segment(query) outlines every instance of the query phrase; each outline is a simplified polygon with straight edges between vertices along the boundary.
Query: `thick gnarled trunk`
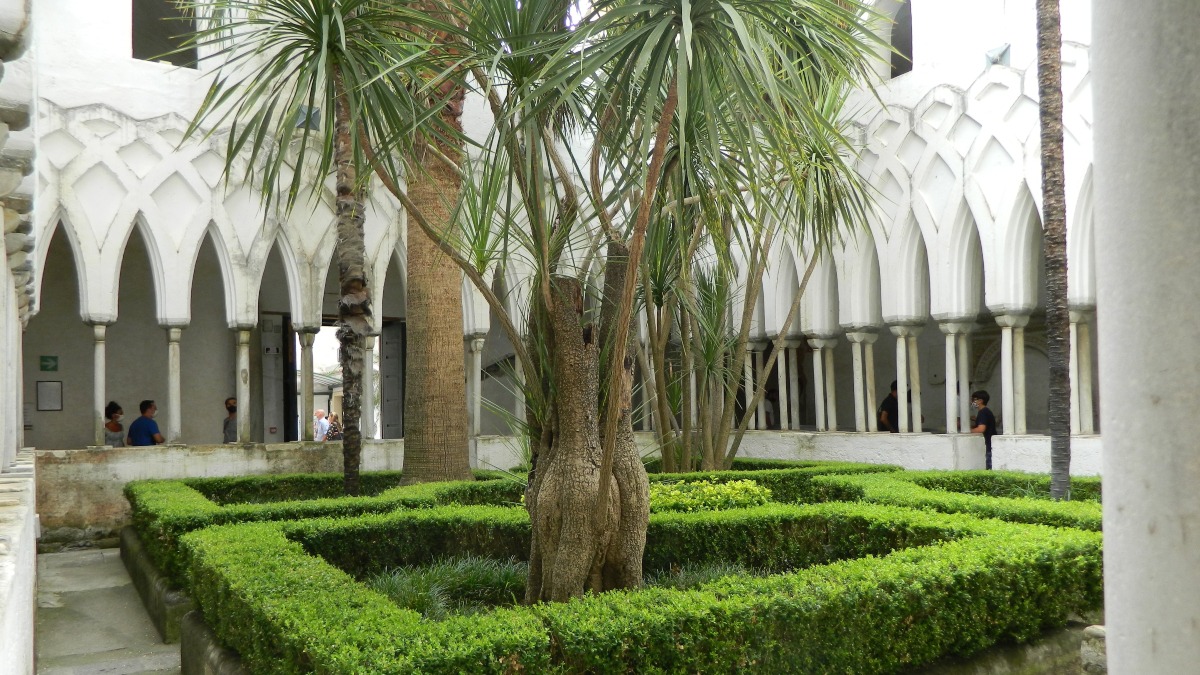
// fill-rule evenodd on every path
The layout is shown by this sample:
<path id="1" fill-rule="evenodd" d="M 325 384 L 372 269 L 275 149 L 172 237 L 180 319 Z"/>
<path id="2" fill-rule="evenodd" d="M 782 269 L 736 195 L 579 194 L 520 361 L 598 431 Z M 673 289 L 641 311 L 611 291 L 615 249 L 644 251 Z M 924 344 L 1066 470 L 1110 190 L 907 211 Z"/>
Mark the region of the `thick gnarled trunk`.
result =
<path id="1" fill-rule="evenodd" d="M 405 371 L 407 393 L 404 403 L 405 436 L 404 483 L 471 479 L 462 323 L 462 272 L 413 221 L 410 213 L 407 243 L 407 348 Z M 459 171 L 427 149 L 418 160 L 410 162 L 406 175 L 410 199 L 430 223 L 448 233 L 455 227 L 451 220 L 461 187 Z M 447 105 L 442 115 L 447 124 L 459 124 L 462 107 L 462 89 Z M 460 150 L 440 143 L 438 149 L 444 157 L 456 162 Z"/>
<path id="2" fill-rule="evenodd" d="M 624 281 L 624 257 L 615 265 L 610 251 L 601 329 L 585 321 L 582 284 L 576 279 L 557 275 L 551 282 L 551 306 L 546 309 L 546 328 L 555 386 L 547 427 L 534 435 L 535 466 L 525 498 L 533 529 L 527 602 L 563 601 L 589 590 L 598 592 L 639 586 L 642 581 L 642 559 L 649 514 L 647 477 L 633 438 L 631 408 L 634 354 L 630 351 L 604 359 L 606 318 L 616 315 L 608 300 L 619 297 Z M 599 505 L 603 439 L 600 432 L 601 376 L 612 368 L 621 368 L 618 390 L 611 393 L 622 398 L 612 471 L 613 486 Z"/>

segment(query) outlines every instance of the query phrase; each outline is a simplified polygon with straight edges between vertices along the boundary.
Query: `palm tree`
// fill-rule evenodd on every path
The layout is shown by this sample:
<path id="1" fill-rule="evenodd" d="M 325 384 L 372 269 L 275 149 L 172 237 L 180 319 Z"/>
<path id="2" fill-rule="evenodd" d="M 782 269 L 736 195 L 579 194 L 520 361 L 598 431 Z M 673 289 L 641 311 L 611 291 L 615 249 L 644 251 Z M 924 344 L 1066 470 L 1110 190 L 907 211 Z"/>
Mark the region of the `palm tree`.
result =
<path id="1" fill-rule="evenodd" d="M 330 176 L 335 178 L 337 243 L 336 254 L 340 285 L 338 335 L 344 387 L 344 481 L 347 494 L 358 494 L 361 447 L 361 395 L 365 340 L 371 329 L 370 288 L 366 270 L 363 226 L 372 144 L 388 149 L 378 157 L 413 156 L 424 136 L 416 130 L 440 127 L 438 96 L 411 78 L 412 72 L 422 72 L 423 35 L 444 29 L 439 20 L 420 11 L 381 0 L 210 0 L 191 3 L 191 11 L 202 20 L 191 42 L 217 64 L 211 86 L 187 133 L 191 136 L 206 126 L 208 135 L 227 127 L 226 176 L 244 158 L 252 168 L 266 204 L 288 214 L 303 194 L 318 194 Z M 410 329 L 409 348 L 426 359 L 421 366 L 444 398 L 436 408 L 423 407 L 409 412 L 409 447 L 435 448 L 444 443 L 442 455 L 460 453 L 463 461 L 438 464 L 452 478 L 464 478 L 466 401 L 460 347 L 455 358 L 438 358 L 440 343 L 461 343 L 461 311 L 437 317 L 439 322 Z M 408 288 L 418 312 L 445 297 L 460 303 L 458 274 L 448 279 L 419 237 L 408 242 L 420 262 L 410 260 Z M 312 110 L 331 111 L 333 122 L 316 129 L 295 123 Z M 446 416 L 444 421 L 421 419 L 421 415 Z M 452 293 L 436 285 L 453 285 Z M 429 349 L 422 340 L 439 344 Z"/>
<path id="2" fill-rule="evenodd" d="M 1063 103 L 1061 77 L 1061 34 L 1059 0 L 1037 0 L 1038 69 L 1044 233 L 1044 251 L 1047 291 L 1046 327 L 1049 368 L 1049 418 L 1051 441 L 1051 496 L 1055 499 L 1069 499 L 1071 444 L 1070 430 L 1069 319 L 1067 276 L 1063 118 Z"/>

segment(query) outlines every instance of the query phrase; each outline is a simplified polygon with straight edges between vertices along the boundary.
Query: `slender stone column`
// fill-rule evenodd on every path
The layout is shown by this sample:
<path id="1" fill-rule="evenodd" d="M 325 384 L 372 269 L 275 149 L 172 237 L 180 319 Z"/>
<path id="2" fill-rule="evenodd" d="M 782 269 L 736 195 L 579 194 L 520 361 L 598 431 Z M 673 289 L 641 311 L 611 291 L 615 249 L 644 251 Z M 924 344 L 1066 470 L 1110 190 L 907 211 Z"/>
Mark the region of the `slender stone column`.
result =
<path id="1" fill-rule="evenodd" d="M 777 414 L 781 431 L 788 430 L 790 426 L 790 406 L 788 382 L 788 349 L 781 345 L 779 354 L 776 363 L 777 384 L 779 392 L 778 408 Z"/>
<path id="2" fill-rule="evenodd" d="M 907 338 L 908 332 L 908 326 L 891 326 L 890 330 L 896 338 L 896 373 L 899 426 L 899 433 L 906 433 L 910 430 L 909 423 L 909 402 L 907 394 L 909 388 L 908 379 L 909 375 Z"/>
<path id="3" fill-rule="evenodd" d="M 104 411 L 107 404 L 106 387 L 106 334 L 107 324 L 96 323 L 92 324 L 94 337 L 94 385 L 93 390 L 94 412 L 94 444 L 98 446 L 105 444 Z M 20 418 L 16 419 L 15 425 L 20 423 Z"/>
<path id="4" fill-rule="evenodd" d="M 878 336 L 869 332 L 864 340 L 865 349 L 866 401 L 867 431 L 877 431 L 877 425 L 874 420 L 878 407 L 876 389 L 876 378 L 874 356 L 874 343 Z"/>
<path id="5" fill-rule="evenodd" d="M 763 352 L 765 348 L 765 344 L 759 343 L 755 343 L 751 346 L 753 350 L 753 368 L 755 384 L 756 388 L 766 377 L 765 373 L 760 374 L 763 367 Z M 764 430 L 768 428 L 765 405 L 765 393 L 755 410 L 756 421 L 758 429 Z"/>
<path id="6" fill-rule="evenodd" d="M 946 433 L 968 433 L 969 416 L 962 416 L 966 411 L 966 406 L 961 404 L 962 400 L 970 401 L 969 384 L 963 384 L 959 371 L 966 372 L 968 365 L 962 354 L 961 344 L 966 340 L 966 336 L 971 327 L 967 319 L 960 321 L 944 321 L 939 323 L 939 329 L 945 334 L 945 399 Z"/>
<path id="7" fill-rule="evenodd" d="M 859 432 L 867 432 L 867 414 L 865 407 L 863 348 L 861 337 L 862 333 L 848 333 L 847 338 L 851 341 L 852 351 L 852 365 L 854 384 L 854 401 L 855 429 Z"/>
<path id="8" fill-rule="evenodd" d="M 911 333 L 907 338 L 907 345 L 909 357 L 908 365 L 910 373 L 909 382 L 911 397 L 911 431 L 916 432 L 923 432 L 922 384 L 919 363 L 919 349 L 917 338 L 921 331 L 921 327 L 912 327 Z"/>
<path id="9" fill-rule="evenodd" d="M 824 366 L 823 352 L 821 347 L 822 339 L 811 339 L 807 342 L 812 349 L 813 361 L 813 378 L 814 400 L 816 411 L 816 427 L 818 431 L 827 431 L 826 420 L 826 406 Z"/>
<path id="10" fill-rule="evenodd" d="M 1014 392 L 1016 419 L 1016 434 L 1023 435 L 1027 433 L 1027 423 L 1026 419 L 1027 405 L 1027 382 L 1025 364 L 1025 351 L 1024 326 L 1015 326 L 1013 332 L 1013 364 Z"/>
<path id="11" fill-rule="evenodd" d="M 745 406 L 748 408 L 752 401 L 754 389 L 754 371 L 752 361 L 752 352 L 748 347 L 744 357 L 744 385 Z M 757 413 L 750 416 L 748 427 L 749 431 L 758 429 L 757 423 Z"/>
<path id="12" fill-rule="evenodd" d="M 830 431 L 837 431 L 836 375 L 834 364 L 834 355 L 833 350 L 837 343 L 836 339 L 826 339 L 824 347 L 825 375 L 826 412 L 827 420 L 826 428 Z"/>
<path id="13" fill-rule="evenodd" d="M 998 325 L 1002 328 L 1001 357 L 1002 389 L 1002 408 L 1001 412 L 1003 432 L 1007 434 L 1018 434 L 1020 416 L 1018 412 L 1018 386 L 1016 380 L 1017 373 L 1015 355 L 1016 341 L 1013 328 L 1026 326 L 1029 316 L 1018 314 L 1004 314 L 995 317 Z M 1021 344 L 1023 352 L 1023 335 L 1022 333 Z"/>
<path id="14" fill-rule="evenodd" d="M 796 430 L 800 428 L 800 405 L 799 371 L 801 367 L 799 347 L 799 343 L 793 340 L 789 340 L 784 343 L 786 350 L 792 352 L 789 361 L 789 373 L 790 411 L 789 419 L 791 424 L 790 429 Z"/>
<path id="15" fill-rule="evenodd" d="M 480 434 L 481 424 L 482 380 L 482 353 L 485 341 L 485 334 L 475 334 L 469 337 L 469 346 L 472 364 L 468 391 L 470 398 L 470 404 L 471 424 L 470 435 L 477 438 Z"/>
<path id="16" fill-rule="evenodd" d="M 1092 388 L 1092 370 L 1090 327 L 1090 310 L 1072 310 L 1070 314 L 1071 322 L 1071 365 L 1072 415 L 1072 433 L 1094 434 L 1094 418 Z"/>
<path id="17" fill-rule="evenodd" d="M 525 379 L 525 374 L 522 363 L 519 358 L 514 357 L 514 374 L 516 381 L 514 411 L 514 415 L 517 421 L 521 424 L 525 424 L 527 420 L 525 394 L 524 395 Z"/>
<path id="18" fill-rule="evenodd" d="M 167 426 L 165 438 L 166 443 L 178 443 L 181 436 L 182 405 L 181 398 L 181 363 L 180 344 L 182 327 L 167 327 L 168 341 L 168 407 Z"/>
<path id="19" fill-rule="evenodd" d="M 364 364 L 361 381 L 362 391 L 360 398 L 361 411 L 360 422 L 360 430 L 363 439 L 372 439 L 376 437 L 375 420 L 375 409 L 376 405 L 375 390 L 375 347 L 377 336 L 368 334 L 365 338 L 364 347 Z"/>
<path id="20" fill-rule="evenodd" d="M 299 415 L 301 424 L 301 439 L 305 441 L 314 441 L 314 429 L 310 419 L 314 411 L 313 364 L 313 345 L 317 330 L 310 328 L 299 328 L 297 332 L 301 346 L 300 381 L 301 410 Z"/>
<path id="21" fill-rule="evenodd" d="M 1091 66 L 1094 88 L 1096 306 L 1104 308 L 1098 338 L 1103 440 L 1104 579 L 1108 672 L 1118 675 L 1134 673 L 1196 673 L 1200 659 L 1200 470 L 1196 438 L 1190 424 L 1200 406 L 1200 351 L 1196 347 L 1200 316 L 1194 297 L 1200 270 L 1200 224 L 1197 219 L 1197 188 L 1200 182 L 1200 87 L 1195 86 L 1199 51 L 1200 17 L 1195 0 L 1171 0 L 1133 5 L 1121 0 L 1093 1 Z"/>
<path id="22" fill-rule="evenodd" d="M 958 387 L 960 392 L 959 401 L 959 418 L 961 422 L 961 430 L 965 433 L 969 431 L 971 390 L 970 381 L 970 331 L 965 331 L 958 338 L 958 361 L 959 365 L 958 374 Z"/>
<path id="23" fill-rule="evenodd" d="M 1078 335 L 1076 315 L 1075 311 L 1070 311 L 1069 338 L 1070 345 L 1069 356 L 1070 404 L 1070 432 L 1073 436 L 1081 433 L 1081 422 L 1079 394 L 1078 346 Z"/>
<path id="24" fill-rule="evenodd" d="M 252 417 L 250 385 L 250 359 L 249 348 L 251 336 L 251 327 L 240 327 L 236 329 L 237 339 L 236 362 L 237 371 L 236 376 L 236 393 L 238 401 L 237 432 L 237 439 L 239 443 L 251 443 L 251 421 Z"/>

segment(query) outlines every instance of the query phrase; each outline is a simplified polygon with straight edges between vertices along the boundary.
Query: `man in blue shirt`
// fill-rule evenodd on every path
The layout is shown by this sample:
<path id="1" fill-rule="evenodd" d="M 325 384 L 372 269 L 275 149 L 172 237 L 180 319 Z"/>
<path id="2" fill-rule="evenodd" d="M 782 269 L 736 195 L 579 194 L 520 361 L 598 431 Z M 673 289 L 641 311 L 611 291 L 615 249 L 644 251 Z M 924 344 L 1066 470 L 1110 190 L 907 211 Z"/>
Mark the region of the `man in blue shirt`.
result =
<path id="1" fill-rule="evenodd" d="M 157 411 L 157 406 L 153 400 L 143 400 L 139 406 L 141 416 L 129 425 L 127 445 L 132 446 L 148 446 L 165 443 L 156 423 L 153 419 Z"/>

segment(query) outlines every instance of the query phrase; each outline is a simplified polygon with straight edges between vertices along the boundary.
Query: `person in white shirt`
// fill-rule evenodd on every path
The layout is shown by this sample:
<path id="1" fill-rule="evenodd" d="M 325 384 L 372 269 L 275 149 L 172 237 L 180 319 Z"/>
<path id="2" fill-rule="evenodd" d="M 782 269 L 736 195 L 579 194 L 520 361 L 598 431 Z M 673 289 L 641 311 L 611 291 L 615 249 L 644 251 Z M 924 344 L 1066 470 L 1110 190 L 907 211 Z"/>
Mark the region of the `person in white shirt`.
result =
<path id="1" fill-rule="evenodd" d="M 314 441 L 325 441 L 329 428 L 329 422 L 326 418 L 326 412 L 322 409 L 316 409 L 315 414 L 316 420 L 314 424 Z"/>

